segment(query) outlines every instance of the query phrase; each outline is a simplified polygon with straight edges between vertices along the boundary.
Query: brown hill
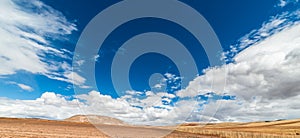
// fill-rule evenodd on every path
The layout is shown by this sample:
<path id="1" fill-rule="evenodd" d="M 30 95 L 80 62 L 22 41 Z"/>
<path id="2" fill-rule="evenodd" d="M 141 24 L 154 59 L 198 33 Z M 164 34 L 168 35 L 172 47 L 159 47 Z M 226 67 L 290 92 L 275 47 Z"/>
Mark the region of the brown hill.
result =
<path id="1" fill-rule="evenodd" d="M 122 121 L 118 119 L 113 118 L 105 116 L 93 115 L 76 115 L 74 116 L 73 116 L 64 120 L 65 121 L 74 122 L 87 123 L 98 124 L 115 125 L 125 125 L 127 124 Z"/>

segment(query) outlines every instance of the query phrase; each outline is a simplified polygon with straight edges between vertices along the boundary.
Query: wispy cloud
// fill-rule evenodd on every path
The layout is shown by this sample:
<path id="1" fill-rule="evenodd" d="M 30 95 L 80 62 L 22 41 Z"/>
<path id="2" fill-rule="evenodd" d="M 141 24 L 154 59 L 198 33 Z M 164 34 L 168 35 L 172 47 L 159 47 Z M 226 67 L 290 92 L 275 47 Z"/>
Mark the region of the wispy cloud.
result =
<path id="1" fill-rule="evenodd" d="M 63 76 L 59 76 L 60 74 L 56 76 L 47 76 L 52 79 L 66 82 L 79 86 L 81 88 L 90 88 L 89 86 L 85 85 L 84 84 L 86 80 L 85 78 L 81 76 L 77 73 L 69 70 L 66 70 L 63 74 Z"/>
<path id="2" fill-rule="evenodd" d="M 237 43 L 230 46 L 231 50 L 223 53 L 224 55 L 223 57 L 226 62 L 232 62 L 234 57 L 240 52 L 245 49 L 267 38 L 272 35 L 277 33 L 288 27 L 292 26 L 296 24 L 300 21 L 300 10 L 295 10 L 297 11 L 289 12 L 284 12 L 280 14 L 273 16 L 267 21 L 262 24 L 261 28 L 252 30 L 251 32 L 245 35 L 238 40 Z"/>
<path id="3" fill-rule="evenodd" d="M 61 62 L 53 60 L 48 57 L 53 57 L 60 58 L 64 60 L 72 58 L 66 56 L 71 53 L 65 49 L 60 49 L 51 42 L 54 40 L 60 40 L 62 41 L 67 40 L 66 36 L 77 30 L 75 23 L 70 22 L 58 11 L 38 0 L 27 1 L 23 0 L 2 0 L 0 3 L 0 36 L 1 34 L 0 43 L 0 60 L 1 64 L 0 71 L 0 76 L 16 74 L 19 71 L 24 71 L 35 74 L 41 74 L 51 78 L 64 78 L 65 82 L 70 82 L 70 78 L 66 72 L 70 72 L 71 67 L 58 68 L 62 66 L 71 66 L 65 62 Z M 80 83 L 84 83 L 82 80 Z"/>
<path id="4" fill-rule="evenodd" d="M 288 2 L 286 1 L 288 0 L 279 0 L 279 2 L 276 6 L 282 7 L 286 6 Z"/>
<path id="5" fill-rule="evenodd" d="M 275 6 L 280 7 L 282 7 L 280 8 L 287 6 L 287 5 L 292 3 L 296 3 L 300 0 L 279 0 L 277 5 Z"/>
<path id="6" fill-rule="evenodd" d="M 115 99 L 108 95 L 104 95 L 96 91 L 92 91 L 86 94 L 77 95 L 71 100 L 61 95 L 46 91 L 41 97 L 34 100 L 20 100 L 0 99 L 0 116 L 19 117 L 38 117 L 56 119 L 63 119 L 78 114 L 97 114 L 115 117 L 132 123 L 149 124 L 170 124 L 182 122 L 187 119 L 191 121 L 252 121 L 299 117 L 300 111 L 299 105 L 300 91 L 300 62 L 300 39 L 299 10 L 291 13 L 286 12 L 273 17 L 259 28 L 252 31 L 243 37 L 225 54 L 230 63 L 219 67 L 206 69 L 203 75 L 197 77 L 184 89 L 177 91 L 176 95 L 163 92 L 142 92 L 128 91 L 126 95 Z M 58 49 L 51 46 L 48 37 L 62 36 L 67 35 L 76 30 L 76 26 L 68 21 L 62 14 L 39 1 L 33 1 L 27 6 L 34 6 L 41 10 L 35 11 L 22 9 L 14 1 L 2 0 L 0 4 L 0 18 L 0 42 L 0 61 L 2 65 L 0 69 L 0 76 L 14 74 L 21 70 L 37 74 L 43 74 L 50 78 L 71 83 L 83 87 L 86 80 L 77 73 L 71 71 L 71 66 L 66 62 L 59 62 L 46 60 L 49 54 L 64 58 L 66 51 L 62 49 Z M 221 95 L 225 94 L 237 96 L 235 100 L 219 100 L 206 101 L 196 99 L 200 96 L 207 95 L 208 91 Z M 180 79 L 171 74 L 165 74 L 169 80 Z M 25 84 L 18 84 L 20 88 L 30 90 Z M 178 97 L 183 99 L 175 101 L 174 105 L 170 103 Z M 134 96 L 146 94 L 144 98 Z M 206 112 L 199 112 L 203 107 Z M 212 81 L 216 87 L 212 87 Z M 223 84 L 226 79 L 226 85 Z"/>
<path id="7" fill-rule="evenodd" d="M 28 91 L 32 91 L 35 90 L 31 87 L 27 85 L 23 84 L 16 84 L 22 89 Z"/>
<path id="8" fill-rule="evenodd" d="M 163 92 L 137 92 L 131 91 L 126 95 L 115 99 L 108 95 L 104 95 L 96 91 L 92 91 L 86 94 L 75 95 L 73 101 L 61 95 L 47 92 L 35 100 L 18 100 L 0 99 L 0 116 L 33 117 L 37 116 L 46 118 L 61 119 L 65 118 L 78 114 L 95 114 L 115 117 L 131 123 L 158 125 L 181 123 L 187 120 L 190 121 L 246 121 L 269 120 L 297 118 L 300 113 L 300 109 L 298 106 L 300 95 L 300 70 L 300 57 L 299 47 L 300 45 L 300 23 L 287 27 L 281 31 L 268 37 L 260 42 L 249 47 L 238 54 L 234 58 L 235 62 L 219 67 L 206 69 L 203 75 L 199 76 L 189 83 L 186 89 L 178 91 L 176 95 Z M 219 99 L 208 101 L 196 99 L 200 95 L 207 95 L 208 92 L 213 92 L 221 95 L 225 93 L 229 95 L 235 95 L 236 99 L 227 100 L 225 99 Z M 183 98 L 173 104 L 169 103 L 179 97 Z M 145 98 L 136 97 L 135 95 L 141 95 L 145 93 Z M 211 82 L 214 82 L 215 87 L 211 87 Z M 224 79 L 227 83 L 224 87 Z M 227 77 L 223 74 L 228 72 Z M 78 107 L 81 107 L 82 113 Z M 172 75 L 167 75 L 173 78 Z"/>
<path id="9" fill-rule="evenodd" d="M 14 82 L 8 82 L 8 84 L 16 85 L 17 86 L 23 90 L 27 91 L 31 91 L 30 92 L 34 90 L 31 86 L 25 84 Z"/>

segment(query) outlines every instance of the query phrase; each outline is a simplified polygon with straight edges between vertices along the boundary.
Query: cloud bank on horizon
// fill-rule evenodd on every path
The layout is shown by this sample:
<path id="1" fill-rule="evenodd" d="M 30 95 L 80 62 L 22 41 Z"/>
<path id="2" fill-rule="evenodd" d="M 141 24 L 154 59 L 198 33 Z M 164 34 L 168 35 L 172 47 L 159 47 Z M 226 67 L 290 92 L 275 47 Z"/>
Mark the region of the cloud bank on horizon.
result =
<path id="1" fill-rule="evenodd" d="M 96 114 L 114 117 L 129 122 L 139 124 L 166 124 L 181 123 L 187 121 L 211 121 L 215 122 L 232 121 L 251 121 L 284 119 L 299 118 L 300 110 L 299 104 L 300 94 L 300 22 L 300 9 L 289 13 L 284 12 L 263 23 L 261 28 L 254 30 L 242 37 L 237 44 L 232 46 L 230 51 L 224 53 L 224 59 L 228 63 L 221 66 L 205 69 L 203 74 L 191 81 L 187 87 L 172 94 L 165 92 L 158 92 L 146 91 L 146 97 L 141 99 L 135 96 L 143 92 L 129 91 L 127 95 L 117 98 L 113 98 L 109 95 L 105 95 L 100 92 L 93 90 L 86 94 L 69 96 L 48 92 L 43 93 L 41 97 L 34 100 L 20 100 L 4 98 L 0 98 L 0 116 L 13 117 L 32 117 L 56 119 L 62 119 L 79 114 Z M 61 13 L 39 1 L 33 1 L 31 6 L 37 7 L 37 11 L 28 11 L 20 9 L 15 1 L 0 1 L 0 12 L 5 14 L 0 14 L 0 34 L 5 37 L 0 37 L 0 61 L 2 65 L 0 69 L 0 77 L 15 74 L 21 70 L 36 74 L 41 74 L 51 79 L 67 82 L 84 88 L 86 79 L 72 71 L 70 63 L 64 62 L 58 62 L 54 60 L 45 60 L 47 54 L 66 60 L 71 57 L 67 56 L 70 51 L 54 48 L 50 38 L 59 39 L 59 36 L 66 36 L 77 30 L 76 25 L 68 21 Z M 33 90 L 30 86 L 16 82 L 9 82 L 29 92 Z M 235 98 L 204 100 L 215 95 L 233 96 Z M 7 20 L 7 16 L 16 17 Z M 176 102 L 175 98 L 183 98 Z M 216 87 L 211 87 L 212 81 Z M 280 8 L 287 4 L 283 3 Z"/>

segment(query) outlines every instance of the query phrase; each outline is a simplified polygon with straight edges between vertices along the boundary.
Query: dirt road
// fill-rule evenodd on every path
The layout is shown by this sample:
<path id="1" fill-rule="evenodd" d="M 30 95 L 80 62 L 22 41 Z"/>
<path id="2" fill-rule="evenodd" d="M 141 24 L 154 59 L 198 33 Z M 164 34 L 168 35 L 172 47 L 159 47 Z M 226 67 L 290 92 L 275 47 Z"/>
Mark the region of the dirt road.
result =
<path id="1" fill-rule="evenodd" d="M 135 127 L 123 126 L 100 125 L 97 127 L 104 132 L 105 132 L 111 136 L 109 136 L 101 132 L 96 128 L 92 125 L 88 123 L 81 123 L 61 121 L 55 121 L 35 119 L 20 119 L 4 118 L 0 118 L 0 137 L 3 138 L 13 137 L 20 138 L 24 138 L 35 137 L 33 138 L 57 137 L 66 138 L 64 137 L 73 138 L 84 138 L 88 137 L 95 138 L 105 138 L 109 137 L 128 138 L 154 138 L 158 137 L 163 136 L 167 134 L 166 138 L 212 138 L 209 136 L 202 136 L 194 134 L 175 131 L 171 133 L 171 131 L 167 129 L 155 128 Z"/>

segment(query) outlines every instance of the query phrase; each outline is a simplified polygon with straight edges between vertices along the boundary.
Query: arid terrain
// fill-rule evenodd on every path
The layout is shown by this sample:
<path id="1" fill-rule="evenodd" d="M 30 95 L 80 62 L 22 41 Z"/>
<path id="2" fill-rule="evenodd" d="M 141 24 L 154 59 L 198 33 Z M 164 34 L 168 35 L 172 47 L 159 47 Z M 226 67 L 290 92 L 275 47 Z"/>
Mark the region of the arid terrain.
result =
<path id="1" fill-rule="evenodd" d="M 61 137 L 78 138 L 95 137 L 99 138 L 116 137 L 124 138 L 139 137 L 152 138 L 163 136 L 167 138 L 218 138 L 216 137 L 241 138 L 253 137 L 262 138 L 266 137 L 287 138 L 289 137 L 294 138 L 300 138 L 300 120 L 290 120 L 247 123 L 230 123 L 210 124 L 204 125 L 196 123 L 183 124 L 182 126 L 178 127 L 176 131 L 172 131 L 171 127 L 158 127 L 136 126 L 125 125 L 122 121 L 106 117 L 98 117 L 100 120 L 96 126 L 96 127 L 88 122 L 87 118 L 83 116 L 76 116 L 63 121 L 59 121 L 36 119 L 6 118 L 0 118 L 0 137 L 3 138 L 13 137 L 22 138 L 32 137 L 36 138 L 53 137 Z M 98 119 L 95 116 L 94 119 Z M 98 130 L 104 130 L 102 132 Z"/>
<path id="2" fill-rule="evenodd" d="M 195 123 L 196 124 L 185 124 L 180 127 L 176 129 L 184 132 L 188 132 L 198 134 L 202 134 L 221 137 L 232 138 L 274 138 L 272 137 L 279 138 L 300 138 L 300 119 L 297 119 L 293 120 L 289 120 L 267 121 L 262 122 L 240 123 L 229 123 L 209 124 L 203 125 Z"/>
<path id="3" fill-rule="evenodd" d="M 43 138 L 47 137 L 51 138 L 55 137 L 66 138 L 64 137 L 71 138 L 102 138 L 117 137 L 121 138 L 125 137 L 132 138 L 136 137 L 140 138 L 141 135 L 146 138 L 154 138 L 161 134 L 168 134 L 165 138 L 211 138 L 202 135 L 183 132 L 175 131 L 170 134 L 167 133 L 171 130 L 159 128 L 135 127 L 124 125 L 110 125 L 104 124 L 97 126 L 104 130 L 109 130 L 109 136 L 101 132 L 93 125 L 89 123 L 83 121 L 75 122 L 73 117 L 73 121 L 55 121 L 51 120 L 31 119 L 9 118 L 0 118 L 0 137 L 3 138 Z"/>

